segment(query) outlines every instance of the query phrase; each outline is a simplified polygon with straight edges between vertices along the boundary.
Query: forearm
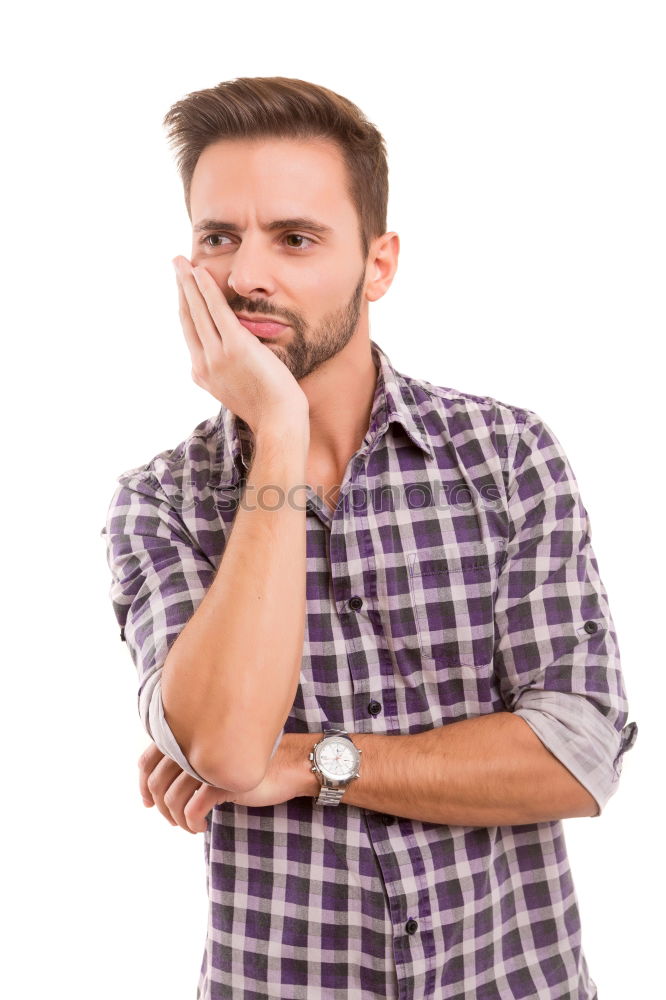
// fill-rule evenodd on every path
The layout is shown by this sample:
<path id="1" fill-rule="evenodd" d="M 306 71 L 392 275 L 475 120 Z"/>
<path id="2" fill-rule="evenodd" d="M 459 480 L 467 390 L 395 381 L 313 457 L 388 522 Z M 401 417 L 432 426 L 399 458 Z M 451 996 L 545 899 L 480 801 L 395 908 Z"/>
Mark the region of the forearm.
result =
<path id="1" fill-rule="evenodd" d="M 597 813 L 597 802 L 571 773 L 544 745 L 523 719 L 508 712 L 499 712 L 463 720 L 417 734 L 397 735 L 351 733 L 354 743 L 363 751 L 360 775 L 345 791 L 342 803 L 402 817 L 443 824 L 470 826 L 516 825 L 579 816 L 591 816 Z M 317 796 L 320 787 L 319 779 L 302 764 L 302 794 Z M 317 738 L 317 733 L 306 738 L 299 734 L 305 758 Z"/>
<path id="2" fill-rule="evenodd" d="M 260 781 L 277 735 L 293 704 L 300 675 L 305 627 L 306 542 L 305 477 L 309 437 L 308 418 L 278 425 L 269 433 L 257 435 L 251 469 L 217 573 L 205 597 L 172 646 L 163 668 L 162 693 L 165 715 L 171 729 L 194 769 L 213 785 L 240 790 Z"/>

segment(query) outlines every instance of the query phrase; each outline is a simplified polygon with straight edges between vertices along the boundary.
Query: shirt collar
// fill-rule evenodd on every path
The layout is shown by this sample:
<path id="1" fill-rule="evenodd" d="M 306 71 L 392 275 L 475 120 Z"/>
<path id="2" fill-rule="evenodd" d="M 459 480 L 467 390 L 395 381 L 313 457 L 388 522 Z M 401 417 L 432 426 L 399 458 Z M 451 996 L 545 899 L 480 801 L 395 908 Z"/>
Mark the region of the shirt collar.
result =
<path id="1" fill-rule="evenodd" d="M 368 430 L 365 440 L 369 447 L 373 445 L 376 438 L 382 436 L 392 422 L 400 423 L 414 444 L 432 458 L 434 454 L 414 396 L 410 380 L 395 369 L 385 351 L 370 339 L 372 355 L 378 374 Z M 235 485 L 250 465 L 253 447 L 253 434 L 245 421 L 223 405 L 220 410 L 217 421 L 219 434 L 216 461 L 219 478 L 215 478 L 211 485 Z"/>
<path id="2" fill-rule="evenodd" d="M 432 458 L 434 454 L 415 398 L 410 380 L 394 368 L 386 352 L 371 340 L 370 342 L 374 361 L 378 368 L 378 375 L 374 399 L 366 439 L 372 444 L 375 438 L 384 434 L 391 422 L 401 423 L 412 442 Z"/>

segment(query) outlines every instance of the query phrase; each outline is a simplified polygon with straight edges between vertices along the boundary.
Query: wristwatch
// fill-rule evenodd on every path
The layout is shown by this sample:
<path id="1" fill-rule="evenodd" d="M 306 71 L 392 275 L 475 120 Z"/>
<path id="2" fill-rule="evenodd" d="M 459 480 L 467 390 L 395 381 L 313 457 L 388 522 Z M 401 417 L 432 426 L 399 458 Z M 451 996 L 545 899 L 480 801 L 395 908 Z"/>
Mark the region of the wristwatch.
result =
<path id="1" fill-rule="evenodd" d="M 317 742 L 308 757 L 313 763 L 311 770 L 319 776 L 322 786 L 319 796 L 313 799 L 314 805 L 338 805 L 348 785 L 359 776 L 362 751 L 356 747 L 346 730 L 325 725 L 322 739 Z"/>

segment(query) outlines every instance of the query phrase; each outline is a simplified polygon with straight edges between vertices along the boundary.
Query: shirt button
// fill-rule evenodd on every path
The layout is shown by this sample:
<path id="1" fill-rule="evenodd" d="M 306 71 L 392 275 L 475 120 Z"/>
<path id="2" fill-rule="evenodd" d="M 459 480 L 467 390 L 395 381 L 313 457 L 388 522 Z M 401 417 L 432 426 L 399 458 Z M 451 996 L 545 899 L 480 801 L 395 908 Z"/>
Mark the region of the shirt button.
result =
<path id="1" fill-rule="evenodd" d="M 368 706 L 368 710 L 370 714 L 374 716 L 378 715 L 381 711 L 381 704 L 375 700 L 371 700 Z"/>
<path id="2" fill-rule="evenodd" d="M 395 822 L 395 816 L 387 814 L 381 814 L 381 822 L 388 826 Z"/>
<path id="3" fill-rule="evenodd" d="M 594 621 L 590 620 L 585 622 L 584 627 L 585 631 L 590 634 L 594 634 L 598 629 L 598 624 Z"/>
<path id="4" fill-rule="evenodd" d="M 408 934 L 414 934 L 418 927 L 417 921 L 412 918 L 410 918 L 405 925 L 405 929 Z"/>
<path id="5" fill-rule="evenodd" d="M 350 608 L 354 610 L 359 610 L 363 606 L 363 602 L 361 598 L 357 596 L 355 596 L 350 599 L 348 603 Z"/>

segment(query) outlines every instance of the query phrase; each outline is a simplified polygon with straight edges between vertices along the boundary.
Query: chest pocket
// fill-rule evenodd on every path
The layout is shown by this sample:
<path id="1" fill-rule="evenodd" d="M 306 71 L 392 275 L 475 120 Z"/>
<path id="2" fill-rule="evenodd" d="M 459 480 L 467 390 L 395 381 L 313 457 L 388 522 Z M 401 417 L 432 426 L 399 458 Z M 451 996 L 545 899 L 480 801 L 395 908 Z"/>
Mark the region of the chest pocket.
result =
<path id="1" fill-rule="evenodd" d="M 435 553 L 411 553 L 409 565 L 410 592 L 417 627 L 419 647 L 423 658 L 436 661 L 437 665 L 483 666 L 492 662 L 494 647 L 494 603 L 499 573 L 505 557 L 504 551 L 492 551 L 482 545 L 461 555 L 458 549 L 450 553 L 442 549 Z"/>

